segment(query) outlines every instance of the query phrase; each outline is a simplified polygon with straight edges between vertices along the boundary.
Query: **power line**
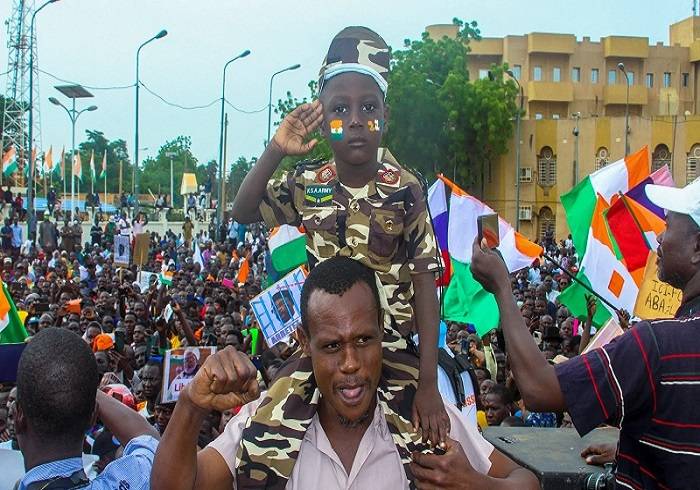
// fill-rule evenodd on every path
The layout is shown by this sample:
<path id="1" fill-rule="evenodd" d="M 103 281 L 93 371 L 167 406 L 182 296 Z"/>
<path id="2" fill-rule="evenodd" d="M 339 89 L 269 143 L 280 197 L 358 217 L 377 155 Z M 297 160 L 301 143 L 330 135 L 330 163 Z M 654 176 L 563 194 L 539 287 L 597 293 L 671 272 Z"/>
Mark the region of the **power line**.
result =
<path id="1" fill-rule="evenodd" d="M 239 108 L 230 102 L 226 99 L 225 100 L 226 104 L 230 106 L 233 109 L 238 112 L 246 114 L 255 114 L 260 113 L 267 110 L 269 105 L 265 104 L 262 108 L 254 110 L 246 110 Z"/>
<path id="2" fill-rule="evenodd" d="M 72 84 L 76 85 L 80 85 L 88 89 L 95 90 L 122 90 L 134 88 L 135 84 L 126 85 L 118 86 L 109 86 L 103 87 L 86 85 L 73 81 L 64 79 L 53 74 L 49 72 L 39 69 L 38 71 L 54 79 L 64 83 Z"/>
<path id="3" fill-rule="evenodd" d="M 196 110 L 208 108 L 212 106 L 217 103 L 220 99 L 218 98 L 209 103 L 204 105 L 190 106 L 184 106 L 167 100 L 163 97 L 152 90 L 142 82 L 140 82 L 142 87 L 148 92 L 160 100 L 167 105 L 184 110 Z"/>

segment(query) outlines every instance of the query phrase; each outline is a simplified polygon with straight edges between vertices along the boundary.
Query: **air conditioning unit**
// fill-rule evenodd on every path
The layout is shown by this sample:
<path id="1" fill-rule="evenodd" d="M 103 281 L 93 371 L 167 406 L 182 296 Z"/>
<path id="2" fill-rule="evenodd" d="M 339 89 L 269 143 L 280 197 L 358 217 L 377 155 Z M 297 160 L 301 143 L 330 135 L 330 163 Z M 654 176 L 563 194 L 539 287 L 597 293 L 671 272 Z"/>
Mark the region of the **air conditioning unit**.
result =
<path id="1" fill-rule="evenodd" d="M 521 206 L 519 209 L 519 220 L 522 221 L 531 221 L 532 219 L 532 206 Z"/>
<path id="2" fill-rule="evenodd" d="M 520 182 L 523 183 L 531 183 L 532 181 L 532 168 L 530 167 L 522 167 L 524 168 L 520 168 Z"/>

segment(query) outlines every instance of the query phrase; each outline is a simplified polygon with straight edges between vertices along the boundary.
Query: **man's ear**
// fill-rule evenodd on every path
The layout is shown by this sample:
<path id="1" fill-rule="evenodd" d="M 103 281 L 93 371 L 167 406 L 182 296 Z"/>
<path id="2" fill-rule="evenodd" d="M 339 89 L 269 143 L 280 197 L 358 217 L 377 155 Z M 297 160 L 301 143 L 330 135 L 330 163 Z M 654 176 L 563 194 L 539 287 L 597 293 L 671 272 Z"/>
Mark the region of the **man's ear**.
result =
<path id="1" fill-rule="evenodd" d="M 23 434 L 27 432 L 27 420 L 25 414 L 19 405 L 15 400 L 14 404 L 15 416 L 15 432 L 18 434 Z"/>
<path id="2" fill-rule="evenodd" d="M 304 354 L 310 357 L 310 340 L 306 332 L 301 325 L 297 330 L 297 334 L 300 345 Z"/>

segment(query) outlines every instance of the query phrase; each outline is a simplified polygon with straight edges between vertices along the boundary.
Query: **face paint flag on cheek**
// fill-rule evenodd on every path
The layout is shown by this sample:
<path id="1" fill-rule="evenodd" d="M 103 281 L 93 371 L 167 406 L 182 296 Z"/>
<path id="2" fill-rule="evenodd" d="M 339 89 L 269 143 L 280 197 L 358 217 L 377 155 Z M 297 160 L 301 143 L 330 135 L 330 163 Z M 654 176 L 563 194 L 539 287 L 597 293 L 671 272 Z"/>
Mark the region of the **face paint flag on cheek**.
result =
<path id="1" fill-rule="evenodd" d="M 334 120 L 330 121 L 330 136 L 332 140 L 343 140 L 343 127 L 342 120 Z"/>
<path id="2" fill-rule="evenodd" d="M 368 128 L 370 132 L 378 132 L 382 130 L 383 126 L 383 120 L 377 119 L 373 120 L 369 120 L 368 123 Z"/>

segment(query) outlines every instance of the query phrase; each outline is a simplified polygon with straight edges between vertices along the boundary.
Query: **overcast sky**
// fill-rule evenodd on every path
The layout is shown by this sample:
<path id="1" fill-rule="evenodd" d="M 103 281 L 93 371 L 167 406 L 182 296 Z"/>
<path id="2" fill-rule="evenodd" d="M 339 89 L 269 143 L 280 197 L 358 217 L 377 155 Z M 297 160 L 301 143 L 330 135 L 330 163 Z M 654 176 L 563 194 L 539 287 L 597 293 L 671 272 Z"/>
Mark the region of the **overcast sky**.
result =
<path id="1" fill-rule="evenodd" d="M 223 63 L 248 48 L 253 54 L 229 66 L 226 98 L 242 110 L 266 110 L 251 115 L 227 109 L 230 118 L 228 157 L 259 155 L 267 130 L 268 79 L 273 72 L 297 62 L 303 68 L 276 77 L 273 102 L 290 90 L 299 97 L 308 95 L 307 82 L 317 76 L 319 65 L 333 36 L 346 25 L 365 25 L 379 32 L 394 49 L 401 46 L 404 38 L 418 38 L 426 25 L 451 22 L 452 17 L 478 21 L 483 37 L 534 32 L 564 32 L 597 39 L 610 34 L 648 36 L 651 43 L 668 41 L 668 25 L 691 15 L 691 0 L 592 0 L 577 3 L 558 0 L 505 1 L 501 0 L 434 0 L 314 1 L 166 0 L 62 0 L 45 8 L 37 18 L 40 69 L 62 78 L 91 86 L 115 86 L 132 84 L 135 79 L 135 53 L 138 45 L 165 27 L 170 34 L 141 50 L 141 80 L 165 99 L 186 106 L 209 104 L 220 96 Z M 185 110 L 169 107 L 142 89 L 140 131 L 141 158 L 155 154 L 165 141 L 184 134 L 192 137 L 193 151 L 201 163 L 218 156 L 219 103 L 201 110 Z M 98 111 L 84 114 L 79 121 L 79 137 L 88 129 L 102 130 L 109 139 L 125 138 L 132 153 L 134 138 L 134 88 L 123 90 L 93 90 Z M 43 149 L 70 147 L 70 126 L 65 112 L 47 101 L 50 96 L 62 97 L 52 86 L 62 83 L 41 72 L 40 77 L 40 99 Z M 0 73 L 7 71 L 7 37 L 4 22 L 10 17 L 13 0 L 0 0 L 0 19 L 3 23 L 0 39 Z M 8 76 L 1 76 L 0 89 L 5 93 Z"/>

